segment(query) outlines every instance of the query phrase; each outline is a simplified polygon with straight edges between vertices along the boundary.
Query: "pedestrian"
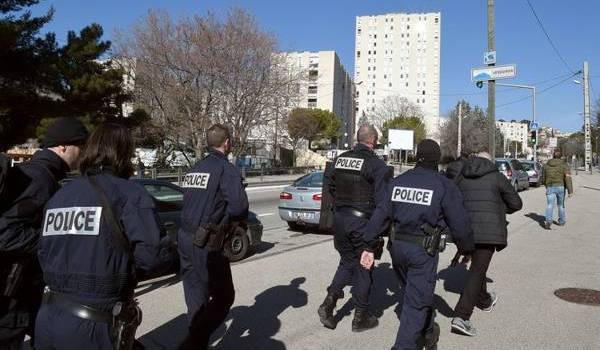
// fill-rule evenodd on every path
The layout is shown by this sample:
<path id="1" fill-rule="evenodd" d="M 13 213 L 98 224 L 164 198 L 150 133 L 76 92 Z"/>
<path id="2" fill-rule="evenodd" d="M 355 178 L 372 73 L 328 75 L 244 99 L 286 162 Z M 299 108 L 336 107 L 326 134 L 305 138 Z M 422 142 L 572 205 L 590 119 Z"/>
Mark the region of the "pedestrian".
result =
<path id="1" fill-rule="evenodd" d="M 134 301 L 134 292 L 138 279 L 166 270 L 171 265 L 174 258 L 168 236 L 163 237 L 153 199 L 142 186 L 128 180 L 133 173 L 132 159 L 135 145 L 126 127 L 112 123 L 100 124 L 91 135 L 82 154 L 79 168 L 81 175 L 71 180 L 52 197 L 46 207 L 38 255 L 46 286 L 42 305 L 36 321 L 36 334 L 35 345 L 37 350 L 68 349 L 133 349 L 135 331 L 141 320 L 141 311 Z"/>
<path id="2" fill-rule="evenodd" d="M 514 213 L 522 208 L 522 201 L 518 194 L 504 175 L 500 173 L 490 154 L 486 152 L 482 152 L 466 160 L 457 183 L 464 198 L 464 204 L 470 218 L 475 242 L 475 249 L 471 255 L 471 264 L 469 270 L 469 276 L 464 289 L 454 310 L 455 316 L 452 321 L 451 327 L 453 331 L 466 335 L 475 336 L 477 331 L 470 320 L 475 306 L 486 312 L 491 312 L 498 300 L 497 293 L 487 291 L 486 276 L 494 251 L 500 251 L 507 246 L 507 227 L 506 214 Z"/>
<path id="3" fill-rule="evenodd" d="M 357 132 L 357 145 L 351 150 L 343 153 L 334 160 L 334 166 L 325 175 L 326 190 L 331 195 L 334 205 L 333 223 L 334 233 L 334 245 L 340 256 L 339 265 L 331 283 L 327 289 L 327 296 L 317 311 L 321 322 L 326 328 L 335 329 L 336 323 L 333 314 L 337 300 L 343 297 L 343 290 L 346 285 L 352 284 L 352 296 L 355 306 L 355 311 L 352 323 L 352 331 L 359 332 L 378 326 L 378 319 L 368 312 L 370 291 L 372 283 L 372 269 L 363 269 L 360 264 L 360 255 L 367 247 L 363 238 L 366 233 L 371 232 L 382 233 L 388 226 L 388 212 L 384 210 L 386 199 L 386 188 L 390 175 L 390 170 L 383 161 L 376 156 L 373 150 L 377 144 L 378 134 L 373 125 L 362 125 Z"/>
<path id="4" fill-rule="evenodd" d="M 39 240 L 39 232 L 42 226 L 43 209 L 49 199 L 59 189 L 59 183 L 76 164 L 81 148 L 88 135 L 86 128 L 80 121 L 74 118 L 58 118 L 47 129 L 42 139 L 42 149 L 34 153 L 31 160 L 17 165 L 7 170 L 4 182 L 3 200 L 0 206 L 0 349 L 19 349 L 26 334 L 33 338 L 35 318 L 40 306 L 44 284 L 36 256 Z"/>
<path id="5" fill-rule="evenodd" d="M 408 171 L 392 180 L 388 192 L 394 230 L 390 237 L 391 244 L 389 248 L 391 253 L 393 266 L 403 290 L 400 324 L 395 343 L 392 349 L 436 349 L 439 336 L 439 327 L 434 321 L 435 316 L 433 304 L 438 261 L 438 251 L 446 246 L 442 235 L 443 229 L 446 225 L 450 228 L 459 251 L 466 255 L 475 248 L 467 213 L 463 205 L 463 199 L 457 186 L 437 171 L 441 153 L 439 145 L 434 140 L 426 139 L 419 143 L 417 150 L 417 162 L 414 169 Z M 370 267 L 373 263 L 373 253 L 363 252 L 361 259 L 362 267 Z M 375 238 L 374 231 L 364 238 L 369 242 Z"/>
<path id="6" fill-rule="evenodd" d="M 183 179 L 184 197 L 181 220 L 182 226 L 178 236 L 182 281 L 188 310 L 189 332 L 181 347 L 185 349 L 206 349 L 211 335 L 224 321 L 234 301 L 234 288 L 229 260 L 223 254 L 224 243 L 234 230 L 243 228 L 247 219 L 249 204 L 240 172 L 229 162 L 227 156 L 232 150 L 230 129 L 220 124 L 215 124 L 208 129 L 206 137 L 209 150 L 208 155 L 192 167 Z"/>
<path id="7" fill-rule="evenodd" d="M 561 226 L 565 225 L 566 221 L 565 196 L 565 188 L 567 189 L 569 198 L 572 197 L 573 189 L 572 180 L 569 167 L 563 159 L 561 159 L 561 154 L 559 150 L 555 150 L 552 158 L 544 165 L 542 173 L 542 183 L 546 188 L 547 206 L 545 216 L 544 228 L 549 230 L 553 222 L 553 216 L 555 201 L 558 208 L 558 214 L 559 216 L 558 225 Z"/>

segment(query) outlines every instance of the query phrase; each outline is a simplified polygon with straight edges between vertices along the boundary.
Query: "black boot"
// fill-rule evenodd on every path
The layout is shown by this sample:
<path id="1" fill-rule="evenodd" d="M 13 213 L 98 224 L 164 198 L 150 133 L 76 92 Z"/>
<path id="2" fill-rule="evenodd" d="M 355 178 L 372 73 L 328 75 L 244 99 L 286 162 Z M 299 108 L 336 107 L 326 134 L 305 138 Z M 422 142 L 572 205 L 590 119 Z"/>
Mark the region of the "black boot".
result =
<path id="1" fill-rule="evenodd" d="M 438 324 L 434 323 L 432 331 L 426 334 L 425 333 L 424 342 L 424 350 L 437 350 L 437 344 L 439 340 L 440 332 L 440 328 Z"/>
<path id="2" fill-rule="evenodd" d="M 320 322 L 327 328 L 331 329 L 335 329 L 337 325 L 333 316 L 333 312 L 335 308 L 337 300 L 340 298 L 335 293 L 329 292 L 326 297 L 324 301 L 320 306 L 318 310 L 318 314 L 320 318 Z"/>
<path id="3" fill-rule="evenodd" d="M 352 332 L 360 332 L 377 327 L 378 325 L 378 319 L 374 316 L 369 313 L 366 308 L 356 308 L 355 311 L 354 318 L 352 322 Z"/>

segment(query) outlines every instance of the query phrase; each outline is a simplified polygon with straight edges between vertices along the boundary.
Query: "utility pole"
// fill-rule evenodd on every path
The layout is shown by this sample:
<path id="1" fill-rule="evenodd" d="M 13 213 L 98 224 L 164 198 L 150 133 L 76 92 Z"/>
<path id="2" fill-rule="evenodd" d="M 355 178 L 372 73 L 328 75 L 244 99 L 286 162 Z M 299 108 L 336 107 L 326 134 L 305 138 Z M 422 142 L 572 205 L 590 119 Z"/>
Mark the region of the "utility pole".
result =
<path id="1" fill-rule="evenodd" d="M 588 62 L 584 60 L 583 75 L 584 111 L 584 118 L 585 140 L 585 163 L 586 171 L 592 172 L 591 151 L 592 153 L 591 144 L 591 131 L 590 112 L 589 79 L 589 73 Z"/>
<path id="2" fill-rule="evenodd" d="M 496 130 L 495 121 L 495 81 L 491 79 L 488 83 L 488 123 L 489 151 L 492 156 L 495 157 L 495 128 Z M 487 30 L 488 34 L 488 51 L 495 51 L 495 36 L 494 13 L 494 0 L 487 0 L 487 21 L 488 26 Z M 495 64 L 490 64 L 487 66 L 495 66 Z"/>
<path id="3" fill-rule="evenodd" d="M 457 153 L 457 157 L 460 157 L 462 148 L 461 146 L 462 142 L 461 143 L 462 137 L 462 99 L 459 103 L 458 114 L 458 134 Z"/>

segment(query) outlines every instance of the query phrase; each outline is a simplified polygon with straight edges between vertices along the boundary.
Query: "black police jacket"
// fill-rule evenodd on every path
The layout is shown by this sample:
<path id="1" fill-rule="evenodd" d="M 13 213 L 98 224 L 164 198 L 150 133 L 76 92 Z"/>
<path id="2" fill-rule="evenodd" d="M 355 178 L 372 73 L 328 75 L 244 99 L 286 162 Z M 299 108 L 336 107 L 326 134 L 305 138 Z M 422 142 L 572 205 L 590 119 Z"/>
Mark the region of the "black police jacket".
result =
<path id="1" fill-rule="evenodd" d="M 58 188 L 58 182 L 64 178 L 68 169 L 67 164 L 56 154 L 52 150 L 45 149 L 35 153 L 31 160 L 17 165 L 9 170 L 5 179 L 5 199 L 8 198 L 7 202 L 2 204 L 2 213 L 0 213 L 0 268 L 5 270 L 16 262 L 23 264 L 24 268 L 21 273 L 23 277 L 14 299 L 9 300 L 0 296 L 0 304 L 3 312 L 0 316 L 0 338 L 11 335 L 11 330 L 32 326 L 35 321 L 34 305 L 39 304 L 43 287 L 43 280 L 36 256 L 39 240 L 44 207 L 48 201 Z"/>
<path id="2" fill-rule="evenodd" d="M 228 161 L 227 156 L 217 150 L 211 149 L 208 155 L 193 166 L 183 179 L 184 196 L 182 212 L 182 230 L 192 235 L 200 224 L 227 224 L 234 221 L 247 219 L 249 205 L 247 196 L 240 172 Z"/>
<path id="3" fill-rule="evenodd" d="M 380 159 L 375 154 L 369 147 L 359 143 L 350 151 L 342 153 L 335 160 L 331 172 L 326 172 L 324 175 L 329 186 L 328 190 L 332 197 L 336 211 L 342 211 L 346 207 L 370 214 L 370 219 L 363 232 L 363 236 L 367 234 L 380 235 L 388 226 L 388 217 L 386 187 L 389 181 L 388 172 L 390 171 L 387 165 Z"/>
<path id="4" fill-rule="evenodd" d="M 442 224 L 440 220 L 444 221 L 451 230 L 454 240 L 459 249 L 471 252 L 474 248 L 473 236 L 470 224 L 469 216 L 463 204 L 463 198 L 457 186 L 451 181 L 436 171 L 418 166 L 391 180 L 388 189 L 389 196 L 387 202 L 390 206 L 395 234 L 426 235 L 420 227 L 426 223 L 434 227 Z M 368 240 L 375 237 L 367 237 Z"/>
<path id="5" fill-rule="evenodd" d="M 170 265 L 174 259 L 168 237 L 161 234 L 161 230 L 154 202 L 149 193 L 137 183 L 115 176 L 109 170 L 96 173 L 92 172 L 74 179 L 57 192 L 48 203 L 45 212 L 38 255 L 46 283 L 53 291 L 63 293 L 84 304 L 108 310 L 116 301 L 130 301 L 136 282 L 135 270 L 149 275 Z M 103 212 L 102 203 L 88 180 L 87 175 L 94 176 L 98 184 L 104 192 L 116 218 L 119 222 L 131 247 L 130 253 L 126 252 L 112 234 L 112 226 Z"/>

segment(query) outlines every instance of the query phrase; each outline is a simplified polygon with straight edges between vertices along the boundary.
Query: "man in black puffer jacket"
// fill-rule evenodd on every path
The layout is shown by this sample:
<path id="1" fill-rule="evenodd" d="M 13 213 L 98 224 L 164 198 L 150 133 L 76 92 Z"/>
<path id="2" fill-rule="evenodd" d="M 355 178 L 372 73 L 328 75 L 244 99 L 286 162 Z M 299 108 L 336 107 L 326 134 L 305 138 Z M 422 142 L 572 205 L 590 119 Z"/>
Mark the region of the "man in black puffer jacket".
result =
<path id="1" fill-rule="evenodd" d="M 469 277 L 464 290 L 455 308 L 455 316 L 452 321 L 452 330 L 470 336 L 476 335 L 476 331 L 470 320 L 473 310 L 475 306 L 486 312 L 491 312 L 498 299 L 494 292 L 488 293 L 486 286 L 486 274 L 494 251 L 499 251 L 507 247 L 507 227 L 506 214 L 514 213 L 522 208 L 522 203 L 521 199 L 504 175 L 499 172 L 490 155 L 484 151 L 464 161 L 460 174 L 453 174 L 464 197 L 464 204 L 470 216 L 476 248 L 472 255 Z"/>

